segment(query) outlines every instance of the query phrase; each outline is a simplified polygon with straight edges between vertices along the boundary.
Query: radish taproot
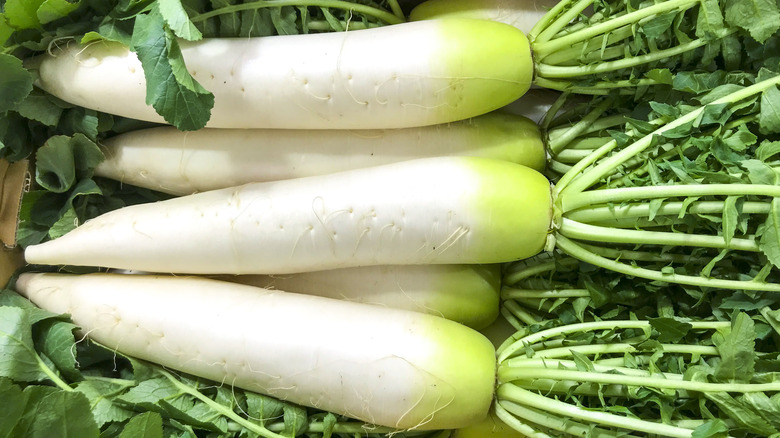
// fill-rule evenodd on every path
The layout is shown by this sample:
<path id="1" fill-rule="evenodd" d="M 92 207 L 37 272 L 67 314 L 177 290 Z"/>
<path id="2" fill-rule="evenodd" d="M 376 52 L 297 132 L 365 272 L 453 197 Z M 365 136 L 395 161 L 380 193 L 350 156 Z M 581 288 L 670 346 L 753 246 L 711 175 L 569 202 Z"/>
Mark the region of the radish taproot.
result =
<path id="1" fill-rule="evenodd" d="M 534 27 L 537 23 L 557 2 L 556 0 L 428 0 L 414 7 L 409 14 L 409 20 L 414 21 L 455 17 L 482 19 L 496 21 L 511 25 L 527 33 Z"/>
<path id="2" fill-rule="evenodd" d="M 537 22 L 528 34 L 510 25 L 490 20 L 452 17 L 400 23 L 374 28 L 327 33 L 236 38 L 202 38 L 201 31 L 179 40 L 156 7 L 133 18 L 142 32 L 131 35 L 129 46 L 101 39 L 95 31 L 78 41 L 54 38 L 51 50 L 26 60 L 26 68 L 37 75 L 37 85 L 45 91 L 75 105 L 135 119 L 169 123 L 185 131 L 204 127 L 245 128 L 375 129 L 429 125 L 468 118 L 491 111 L 522 96 L 531 85 L 583 94 L 608 94 L 616 90 L 632 95 L 645 86 L 670 84 L 672 73 L 711 70 L 722 52 L 727 64 L 734 60 L 728 49 L 755 41 L 765 43 L 774 25 L 751 27 L 752 19 L 733 20 L 713 19 L 705 30 L 698 26 L 673 26 L 669 24 L 689 16 L 724 17 L 733 13 L 729 2 L 717 4 L 693 0 L 614 4 L 582 0 L 561 0 Z M 456 0 L 447 2 L 453 10 L 467 2 Z M 196 25 L 184 14 L 181 25 Z"/>
<path id="3" fill-rule="evenodd" d="M 485 20 L 451 19 L 419 22 L 344 32 L 247 38 L 219 38 L 180 42 L 181 51 L 191 76 L 214 95 L 214 105 L 207 126 L 219 128 L 358 129 L 378 129 L 423 126 L 465 119 L 492 111 L 522 96 L 531 84 L 533 69 L 529 44 L 524 34 L 505 24 Z M 47 92 L 75 105 L 139 120 L 165 122 L 145 100 L 147 90 L 143 67 L 135 53 L 119 43 L 99 41 L 84 45 L 72 42 L 28 62 L 27 67 L 38 71 L 37 85 Z"/>
<path id="4" fill-rule="evenodd" d="M 550 182 L 537 171 L 515 163 L 478 157 L 435 157 L 303 178 L 245 185 L 117 209 L 84 223 L 63 236 L 25 249 L 27 263 L 100 266 L 156 272 L 206 274 L 281 274 L 358 266 L 392 264 L 484 264 L 510 261 L 535 255 L 545 246 L 552 216 Z"/>
<path id="5" fill-rule="evenodd" d="M 497 318 L 499 309 L 499 294 L 501 282 L 500 265 L 393 265 L 369 266 L 281 275 L 255 275 L 219 276 L 220 280 L 231 281 L 263 288 L 340 299 L 432 314 L 461 323 L 476 329 L 487 327 Z"/>
<path id="6" fill-rule="evenodd" d="M 486 417 L 495 389 L 495 351 L 490 341 L 476 331 L 455 322 L 427 314 L 318 297 L 274 291 L 197 277 L 149 276 L 140 275 L 24 273 L 16 281 L 16 289 L 40 307 L 53 312 L 69 314 L 85 335 L 115 351 L 214 381 L 360 419 L 369 423 L 403 429 L 442 429 L 463 427 Z"/>
<path id="7" fill-rule="evenodd" d="M 482 116 L 447 124 L 401 129 L 375 130 L 321 130 L 217 129 L 207 128 L 192 132 L 183 132 L 171 127 L 158 127 L 128 132 L 105 140 L 102 144 L 106 159 L 97 166 L 94 174 L 137 186 L 177 195 L 181 195 L 255 182 L 268 181 L 332 173 L 345 170 L 438 155 L 473 155 L 512 161 L 541 171 L 545 167 L 546 155 L 539 127 L 526 117 L 492 111 Z"/>

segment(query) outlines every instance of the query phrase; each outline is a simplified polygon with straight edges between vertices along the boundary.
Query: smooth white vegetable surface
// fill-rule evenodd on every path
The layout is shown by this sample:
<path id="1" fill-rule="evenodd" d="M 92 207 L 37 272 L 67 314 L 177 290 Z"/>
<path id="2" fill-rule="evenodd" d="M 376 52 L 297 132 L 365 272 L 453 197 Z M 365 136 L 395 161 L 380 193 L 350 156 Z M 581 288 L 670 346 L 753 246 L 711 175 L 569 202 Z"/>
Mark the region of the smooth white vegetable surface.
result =
<path id="1" fill-rule="evenodd" d="M 528 257 L 544 249 L 551 221 L 552 205 L 549 181 L 537 171 L 514 163 L 477 157 L 437 157 L 305 178 L 253 184 L 195 194 L 155 203 L 134 205 L 99 216 L 57 239 L 25 248 L 27 263 L 100 266 L 147 271 L 212 274 L 279 274 L 359 266 L 401 264 L 478 264 L 499 263 Z"/>
<path id="2" fill-rule="evenodd" d="M 447 265 L 441 265 L 369 266 L 273 276 L 257 275 L 224 276 L 220 279 L 266 288 L 327 297 L 433 314 L 479 329 L 487 326 L 495 320 L 499 312 L 500 265 Z"/>
<path id="3" fill-rule="evenodd" d="M 527 33 L 531 30 L 550 8 L 556 4 L 558 0 L 428 0 L 416 6 L 410 13 L 409 18 L 414 21 L 450 17 L 486 19 L 509 24 Z"/>
<path id="4" fill-rule="evenodd" d="M 22 273 L 15 287 L 37 305 L 52 312 L 70 314 L 75 323 L 92 339 L 123 354 L 155 362 L 180 371 L 309 406 L 313 406 L 381 425 L 400 428 L 434 429 L 460 427 L 477 422 L 487 415 L 495 384 L 495 352 L 490 342 L 478 332 L 446 319 L 420 313 L 311 296 L 273 291 L 197 277 L 164 277 L 112 274 L 73 275 Z"/>
<path id="5" fill-rule="evenodd" d="M 324 174 L 418 158 L 446 155 L 460 155 L 479 156 L 510 161 L 540 170 L 544 168 L 546 156 L 538 126 L 523 116 L 493 112 L 485 115 L 459 122 L 415 128 L 379 130 L 283 130 L 202 129 L 192 132 L 182 132 L 172 127 L 160 127 L 130 132 L 105 140 L 103 144 L 106 158 L 95 170 L 96 175 L 112 178 L 130 184 L 178 195 L 234 186 L 252 182 L 269 181 Z"/>
<path id="6" fill-rule="evenodd" d="M 561 95 L 559 91 L 540 88 L 532 88 L 523 96 L 519 99 L 503 107 L 500 111 L 525 117 L 540 125 L 545 116 L 552 106 Z M 576 97 L 569 100 L 575 101 Z"/>
<path id="7" fill-rule="evenodd" d="M 522 96 L 532 83 L 533 67 L 528 41 L 524 34 L 511 26 L 486 20 L 450 19 L 400 24 L 371 29 L 317 34 L 225 39 L 206 39 L 196 42 L 180 41 L 183 57 L 192 76 L 216 97 L 208 127 L 223 128 L 366 129 L 396 128 L 429 125 L 464 119 L 489 112 Z M 37 85 L 46 91 L 72 104 L 140 120 L 163 122 L 162 118 L 145 102 L 146 83 L 141 64 L 133 52 L 116 43 L 96 42 L 85 47 L 71 43 L 27 65 L 38 68 L 39 77 Z"/>

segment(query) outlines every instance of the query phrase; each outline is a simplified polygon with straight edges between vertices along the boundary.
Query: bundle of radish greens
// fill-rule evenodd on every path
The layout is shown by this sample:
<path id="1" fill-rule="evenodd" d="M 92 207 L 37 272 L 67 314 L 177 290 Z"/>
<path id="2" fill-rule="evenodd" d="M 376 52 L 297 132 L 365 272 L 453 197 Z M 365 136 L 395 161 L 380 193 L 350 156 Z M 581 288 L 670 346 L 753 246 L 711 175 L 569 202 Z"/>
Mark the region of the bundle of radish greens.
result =
<path id="1" fill-rule="evenodd" d="M 772 292 L 750 292 L 648 282 L 590 265 L 556 251 L 513 264 L 507 269 L 502 296 L 502 314 L 519 330 L 498 349 L 504 389 L 497 408 L 503 418 L 527 430 L 568 436 L 597 430 L 603 436 L 776 436 L 779 426 L 773 418 L 778 409 L 777 381 L 778 301 Z"/>
<path id="2" fill-rule="evenodd" d="M 780 183 L 780 7 L 770 0 L 559 0 L 546 10 L 511 0 L 309 0 L 5 0 L 0 9 L 0 158 L 32 168 L 18 211 L 14 242 L 26 259 L 0 295 L 0 436 L 145 437 L 582 437 L 780 437 Z M 539 125 L 508 109 L 533 86 L 556 91 Z M 539 16 L 532 25 L 516 18 L 526 10 Z"/>

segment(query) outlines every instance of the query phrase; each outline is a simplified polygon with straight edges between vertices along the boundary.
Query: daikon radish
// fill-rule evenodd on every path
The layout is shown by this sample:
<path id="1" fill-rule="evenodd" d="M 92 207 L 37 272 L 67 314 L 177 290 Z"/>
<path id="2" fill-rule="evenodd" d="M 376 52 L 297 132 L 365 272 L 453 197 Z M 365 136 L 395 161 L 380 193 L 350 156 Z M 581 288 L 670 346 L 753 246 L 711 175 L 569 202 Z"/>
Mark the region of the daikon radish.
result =
<path id="1" fill-rule="evenodd" d="M 219 279 L 242 283 L 264 288 L 282 290 L 287 292 L 302 293 L 433 314 L 479 329 L 486 327 L 496 319 L 499 309 L 500 265 L 381 265 L 281 275 L 253 275 L 223 276 Z"/>
<path id="2" fill-rule="evenodd" d="M 451 17 L 485 19 L 492 20 L 508 24 L 528 33 L 557 2 L 557 0 L 428 0 L 416 6 L 409 14 L 409 19 L 415 21 L 430 19 L 451 18 Z"/>
<path id="3" fill-rule="evenodd" d="M 333 299 L 259 289 L 254 287 L 196 277 L 95 274 L 80 275 L 24 273 L 17 280 L 16 289 L 38 306 L 56 313 L 68 313 L 86 336 L 118 352 L 211 380 L 356 418 L 370 423 L 402 429 L 441 429 L 462 427 L 482 420 L 487 414 L 494 392 L 496 363 L 494 347 L 481 333 L 442 317 Z"/>
<path id="4" fill-rule="evenodd" d="M 180 195 L 256 182 L 269 181 L 324 174 L 418 158 L 452 155 L 479 156 L 510 161 L 540 170 L 545 166 L 546 154 L 538 126 L 523 116 L 493 112 L 464 121 L 426 127 L 384 130 L 298 130 L 204 129 L 192 132 L 183 132 L 171 127 L 159 127 L 130 132 L 105 140 L 103 144 L 106 158 L 95 170 L 96 175 L 171 194 Z"/>
<path id="5" fill-rule="evenodd" d="M 524 34 L 511 26 L 486 20 L 452 19 L 408 23 L 354 31 L 250 38 L 218 38 L 179 42 L 187 70 L 203 87 L 214 95 L 214 105 L 206 127 L 225 128 L 360 129 L 383 129 L 430 125 L 466 119 L 489 112 L 517 99 L 527 91 L 532 81 L 533 65 L 528 41 Z M 127 46 L 101 40 L 85 46 L 73 42 L 53 49 L 26 64 L 28 68 L 37 70 L 37 86 L 71 104 L 139 120 L 165 122 L 146 101 L 146 80 L 141 62 Z M 189 111 L 183 102 L 180 111 Z"/>
<path id="6" fill-rule="evenodd" d="M 281 274 L 359 266 L 399 264 L 490 264 L 522 259 L 540 252 L 545 246 L 552 219 L 552 202 L 549 181 L 540 173 L 524 166 L 495 159 L 471 157 L 434 157 L 319 176 L 253 184 L 195 194 L 158 202 L 125 207 L 94 218 L 59 238 L 25 248 L 25 259 L 30 264 L 81 265 L 171 273 L 226 274 Z"/>

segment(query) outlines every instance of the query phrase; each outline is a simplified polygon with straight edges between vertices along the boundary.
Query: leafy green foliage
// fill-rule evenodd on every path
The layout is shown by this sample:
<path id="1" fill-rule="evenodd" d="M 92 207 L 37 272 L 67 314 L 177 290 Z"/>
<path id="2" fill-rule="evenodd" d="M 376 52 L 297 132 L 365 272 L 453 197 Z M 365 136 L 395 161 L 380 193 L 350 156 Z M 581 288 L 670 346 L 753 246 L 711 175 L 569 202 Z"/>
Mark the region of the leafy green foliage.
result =
<path id="1" fill-rule="evenodd" d="M 522 389 L 545 397 L 530 399 L 527 393 L 499 392 L 499 399 L 525 404 L 546 416 L 545 426 L 517 411 L 518 418 L 538 430 L 554 436 L 568 436 L 572 422 L 579 422 L 611 436 L 640 431 L 631 419 L 643 419 L 642 432 L 665 435 L 659 427 L 674 426 L 700 437 L 740 437 L 771 436 L 779 431 L 776 423 L 780 390 L 776 383 L 778 366 L 777 343 L 780 333 L 775 317 L 780 301 L 776 293 L 712 290 L 691 286 L 645 281 L 581 262 L 558 252 L 507 265 L 505 270 L 502 313 L 519 331 L 499 349 L 499 377 L 509 387 Z M 587 419 L 561 416 L 558 409 L 579 409 Z M 608 419 L 590 420 L 589 414 L 595 411 L 609 415 Z M 618 380 L 608 381 L 609 375 L 618 375 Z"/>
<path id="2" fill-rule="evenodd" d="M 142 64 L 147 83 L 146 103 L 154 107 L 156 111 L 164 116 L 167 122 L 183 130 L 194 130 L 204 127 L 210 116 L 214 101 L 213 95 L 194 80 L 185 67 L 183 58 L 173 31 L 167 28 L 159 8 L 155 7 L 150 14 L 140 16 L 136 19 L 131 44 Z"/>
<path id="3" fill-rule="evenodd" d="M 3 74 L 0 78 L 0 114 L 4 113 L 10 110 L 14 110 L 32 90 L 33 82 L 32 76 L 28 71 L 23 68 L 21 60 L 12 56 L 6 54 L 0 53 L 0 70 Z"/>
<path id="4" fill-rule="evenodd" d="M 749 393 L 741 390 L 777 380 L 780 295 L 751 289 L 778 284 L 775 189 L 778 185 L 777 77 L 768 69 L 735 73 L 674 73 L 669 85 L 648 91 L 638 106 L 634 96 L 611 95 L 571 105 L 548 125 L 554 159 L 565 172 L 550 175 L 555 180 L 561 217 L 597 228 L 587 228 L 591 235 L 574 235 L 564 222 L 558 232 L 577 240 L 577 246 L 560 246 L 565 250 L 508 265 L 505 270 L 502 313 L 520 332 L 512 338 L 522 345 L 522 358 L 544 358 L 545 384 L 520 377 L 534 362 L 520 367 L 520 350 L 504 358 L 506 371 L 518 366 L 517 378 L 508 383 L 550 398 L 533 405 L 545 413 L 561 404 L 610 414 L 609 421 L 591 427 L 620 433 L 638 428 L 625 422 L 632 417 L 648 421 L 645 432 L 665 434 L 655 428 L 661 424 L 690 428 L 692 436 L 775 436 L 780 432 L 776 420 L 778 388 L 770 386 Z M 747 387 L 674 388 L 652 377 L 664 372 L 664 382 L 680 378 L 688 384 L 743 384 Z M 633 385 L 626 380 L 620 385 L 607 382 L 597 374 L 632 375 L 637 369 L 648 372 Z M 592 144 L 593 166 L 576 167 L 582 154 L 566 155 Z M 559 420 L 557 432 L 566 430 L 568 420 L 551 414 L 545 432 Z M 528 339 L 553 328 L 556 336 L 536 345 Z M 578 124 L 593 112 L 598 112 L 597 121 L 581 131 Z M 647 190 L 648 196 L 618 196 L 636 189 Z M 549 354 L 544 350 L 559 345 L 572 352 Z M 695 244 L 699 235 L 709 237 L 713 247 Z M 673 243 L 659 242 L 660 236 L 685 236 Z M 704 332 L 698 329 L 705 322 L 724 324 Z M 635 320 L 648 322 L 644 331 L 629 327 Z M 609 240 L 626 232 L 625 244 Z M 605 365 L 590 371 L 585 363 Z M 720 189 L 692 191 L 692 186 Z M 765 196 L 753 191 L 755 186 L 766 190 Z M 581 323 L 582 329 L 560 332 Z M 686 282 L 677 281 L 676 275 L 687 275 Z M 586 373 L 575 378 L 573 368 Z M 648 279 L 646 270 L 659 274 Z M 576 131 L 575 139 L 565 133 Z"/>
<path id="5" fill-rule="evenodd" d="M 778 290 L 780 262 L 780 239 L 777 224 L 778 167 L 777 144 L 780 133 L 780 78 L 765 65 L 751 72 L 750 68 L 758 64 L 749 55 L 742 60 L 744 71 L 689 72 L 673 73 L 671 84 L 650 89 L 637 106 L 635 96 L 613 94 L 577 104 L 550 121 L 550 143 L 553 154 L 551 179 L 558 180 L 556 201 L 562 218 L 558 231 L 560 248 L 582 260 L 635 277 L 719 289 Z M 588 154 L 592 167 L 578 165 L 579 158 Z M 584 128 L 577 125 L 586 118 L 598 121 Z M 577 131 L 573 139 L 569 131 Z"/>
<path id="6" fill-rule="evenodd" d="M 669 84 L 669 76 L 664 71 L 705 73 L 723 70 L 736 71 L 749 59 L 760 59 L 745 55 L 746 47 L 771 46 L 768 42 L 780 28 L 780 9 L 773 0 L 706 0 L 702 1 L 670 0 L 662 2 L 639 2 L 616 0 L 596 0 L 584 3 L 571 0 L 563 0 L 558 6 L 558 14 L 546 14 L 532 32 L 538 84 L 546 87 L 585 94 L 608 94 L 611 90 L 622 89 L 621 93 L 643 95 L 649 86 Z M 586 7 L 592 8 L 592 12 L 575 14 Z"/>

